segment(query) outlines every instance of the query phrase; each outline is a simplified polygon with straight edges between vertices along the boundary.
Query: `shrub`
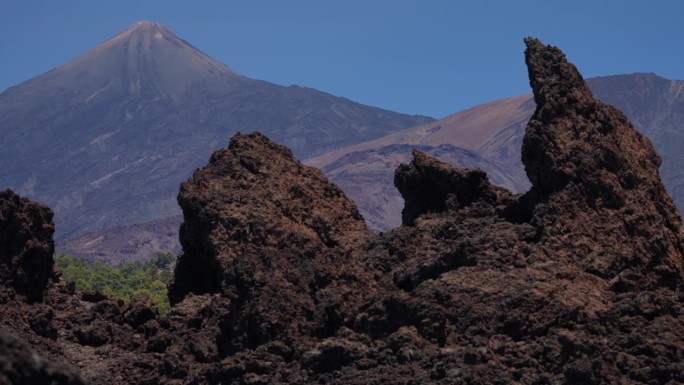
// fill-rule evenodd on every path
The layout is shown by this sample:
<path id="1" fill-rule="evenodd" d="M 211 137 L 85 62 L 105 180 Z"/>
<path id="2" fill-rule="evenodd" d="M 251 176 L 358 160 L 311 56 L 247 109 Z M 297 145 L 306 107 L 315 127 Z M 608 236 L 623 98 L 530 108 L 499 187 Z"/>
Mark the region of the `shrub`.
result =
<path id="1" fill-rule="evenodd" d="M 96 262 L 89 266 L 83 259 L 60 254 L 54 256 L 56 265 L 66 281 L 75 283 L 77 290 L 86 291 L 98 291 L 106 295 L 128 302 L 132 296 L 142 295 L 151 299 L 162 313 L 169 309 L 167 285 L 171 280 L 176 259 L 175 255 L 158 251 L 151 260 L 144 262 L 136 262 L 115 266 Z"/>

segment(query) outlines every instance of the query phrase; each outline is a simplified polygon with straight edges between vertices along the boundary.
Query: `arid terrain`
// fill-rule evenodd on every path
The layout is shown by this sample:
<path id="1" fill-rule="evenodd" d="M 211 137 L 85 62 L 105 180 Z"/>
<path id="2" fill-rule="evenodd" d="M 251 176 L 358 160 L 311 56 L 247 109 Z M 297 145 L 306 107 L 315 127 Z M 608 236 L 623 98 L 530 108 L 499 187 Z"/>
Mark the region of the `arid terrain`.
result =
<path id="1" fill-rule="evenodd" d="M 179 235 L 182 249 L 170 288 L 171 310 L 162 315 L 142 299 L 125 304 L 96 293 L 79 292 L 59 278 L 52 265 L 54 223 L 51 209 L 5 190 L 0 196 L 0 382 L 68 384 L 534 384 L 673 384 L 684 383 L 684 235 L 681 217 L 658 175 L 661 161 L 649 139 L 638 132 L 620 110 L 596 99 L 582 76 L 559 49 L 527 37 L 525 58 L 536 107 L 522 137 L 521 160 L 532 187 L 522 195 L 491 184 L 483 170 L 456 168 L 418 150 L 394 172 L 394 183 L 405 202 L 401 227 L 382 234 L 371 233 L 355 204 L 317 169 L 299 163 L 291 150 L 259 133 L 233 135 L 228 147 L 214 152 L 208 163 L 181 184 L 177 199 L 184 216 Z"/>
<path id="2" fill-rule="evenodd" d="M 480 168 L 486 171 L 491 182 L 515 192 L 524 192 L 531 187 L 520 158 L 520 150 L 526 125 L 536 108 L 532 94 L 495 101 L 448 116 L 435 122 L 399 131 L 380 138 L 336 150 L 305 160 L 306 164 L 319 168 L 355 202 L 372 231 L 387 231 L 400 225 L 404 201 L 393 184 L 394 171 L 398 165 L 411 160 L 411 151 L 416 148 L 455 166 L 469 168 Z M 660 172 L 666 188 L 680 210 L 684 207 L 684 191 L 680 165 L 684 160 L 684 136 L 679 128 L 684 124 L 684 81 L 665 79 L 652 74 L 638 74 L 587 79 L 588 84 L 598 99 L 621 109 L 634 125 L 637 130 L 650 139 L 663 161 Z M 175 252 L 180 250 L 176 231 L 183 219 L 179 215 L 153 221 L 102 229 L 59 241 L 57 249 L 93 260 L 109 260 L 116 263 L 149 256 L 160 249 Z"/>
<path id="3" fill-rule="evenodd" d="M 320 168 L 330 180 L 337 184 L 356 202 L 371 228 L 377 231 L 387 231 L 401 224 L 402 197 L 393 187 L 393 171 L 400 163 L 410 161 L 412 148 L 418 148 L 444 161 L 460 167 L 479 167 L 486 171 L 491 182 L 516 192 L 525 192 L 531 186 L 519 157 L 526 125 L 536 108 L 533 95 L 527 94 L 492 102 L 448 116 L 435 122 L 404 130 L 370 141 L 335 150 L 307 160 L 306 164 Z M 587 79 L 588 84 L 596 98 L 621 109 L 639 132 L 648 137 L 663 160 L 660 171 L 664 184 L 680 210 L 684 209 L 684 180 L 680 166 L 684 161 L 684 132 L 680 129 L 684 124 L 684 81 L 664 79 L 653 74 L 634 74 Z"/>
<path id="4" fill-rule="evenodd" d="M 297 156 L 304 158 L 435 120 L 425 116 L 411 116 L 368 106 L 312 89 L 294 85 L 283 86 L 245 77 L 198 50 L 161 24 L 140 21 L 89 51 L 61 66 L 0 93 L 0 164 L 0 183 L 23 195 L 50 205 L 55 213 L 58 250 L 113 263 L 149 258 L 159 245 L 168 251 L 180 251 L 167 247 L 171 240 L 177 246 L 177 232 L 169 237 L 165 229 L 169 226 L 178 227 L 180 212 L 175 199 L 179 184 L 205 163 L 212 152 L 227 145 L 229 138 L 237 132 L 259 131 L 293 149 Z M 174 216 L 152 240 L 146 236 L 159 227 L 159 221 Z M 112 234 L 123 231 L 122 226 L 134 226 L 125 234 L 130 240 L 126 243 Z"/>

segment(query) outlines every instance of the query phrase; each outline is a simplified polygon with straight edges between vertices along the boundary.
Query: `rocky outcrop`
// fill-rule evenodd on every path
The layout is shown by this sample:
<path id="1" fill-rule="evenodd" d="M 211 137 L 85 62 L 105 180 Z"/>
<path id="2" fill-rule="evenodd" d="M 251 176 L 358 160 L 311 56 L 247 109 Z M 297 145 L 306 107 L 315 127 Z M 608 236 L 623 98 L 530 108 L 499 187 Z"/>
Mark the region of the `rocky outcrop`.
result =
<path id="1" fill-rule="evenodd" d="M 307 261 L 332 250 L 337 254 L 350 255 L 368 241 L 370 234 L 355 205 L 336 186 L 329 183 L 319 170 L 302 165 L 287 148 L 272 142 L 260 133 L 246 135 L 236 134 L 227 149 L 217 151 L 212 156 L 207 167 L 197 171 L 188 181 L 182 184 L 178 199 L 184 215 L 180 236 L 183 252 L 176 270 L 176 276 L 171 288 L 171 298 L 177 302 L 189 292 L 197 294 L 221 292 L 231 265 L 245 254 L 265 250 Z"/>
<path id="2" fill-rule="evenodd" d="M 681 218 L 672 200 L 667 194 L 658 173 L 661 160 L 648 140 L 638 133 L 620 111 L 595 99 L 576 68 L 566 61 L 564 54 L 557 48 L 545 46 L 535 39 L 527 39 L 526 59 L 537 108 L 527 127 L 522 149 L 522 159 L 532 184 L 529 199 L 541 201 L 534 209 L 532 223 L 542 230 L 542 241 L 555 250 L 562 250 L 563 256 L 573 259 L 586 270 L 603 278 L 614 279 L 614 289 L 634 287 L 635 276 L 646 285 L 680 286 L 684 271 L 684 248 Z"/>
<path id="3" fill-rule="evenodd" d="M 486 173 L 478 169 L 457 169 L 422 152 L 414 149 L 412 162 L 408 164 L 402 164 L 396 169 L 394 183 L 404 199 L 405 203 L 402 213 L 402 221 L 404 225 L 413 225 L 414 220 L 419 216 L 431 212 L 443 212 L 449 210 L 455 210 L 470 205 L 476 201 L 481 200 L 490 203 L 497 201 L 500 195 L 511 195 L 507 190 L 489 184 Z"/>
<path id="4" fill-rule="evenodd" d="M 214 152 L 207 166 L 182 185 L 178 198 L 185 220 L 180 231 L 183 253 L 179 260 L 170 292 L 171 301 L 178 302 L 189 294 L 217 293 L 226 299 L 230 314 L 221 319 L 218 351 L 223 356 L 259 346 L 274 340 L 294 342 L 301 338 L 330 335 L 340 328 L 344 319 L 350 317 L 368 294 L 366 289 L 372 287 L 372 277 L 360 261 L 359 255 L 371 235 L 353 203 L 335 186 L 326 181 L 321 172 L 298 162 L 287 148 L 272 142 L 261 134 L 235 135 L 227 149 Z"/>
<path id="5" fill-rule="evenodd" d="M 52 322 L 54 315 L 54 309 L 41 303 L 54 277 L 53 262 L 54 245 L 52 236 L 54 232 L 53 211 L 46 206 L 21 197 L 8 188 L 0 193 L 0 384 L 35 384 L 80 385 L 86 383 L 75 370 L 64 365 L 52 363 L 34 350 L 55 346 L 52 341 L 57 338 L 57 330 Z"/>
<path id="6" fill-rule="evenodd" d="M 638 135 L 620 112 L 595 100 L 579 74 L 558 49 L 527 38 L 526 57 L 538 108 L 525 133 L 523 161 L 534 185 L 524 196 L 490 185 L 482 171 L 457 169 L 417 151 L 412 162 L 397 169 L 395 181 L 406 200 L 405 226 L 373 237 L 352 203 L 317 171 L 297 163 L 290 151 L 259 134 L 235 135 L 227 149 L 214 153 L 208 165 L 182 185 L 178 198 L 185 219 L 180 232 L 183 248 L 170 294 L 174 306 L 163 316 L 139 300 L 127 305 L 101 295 L 78 293 L 59 282 L 49 285 L 44 303 L 30 305 L 2 295 L 3 323 L 45 357 L 75 365 L 94 383 L 191 384 L 433 384 L 675 384 L 684 382 L 684 256 L 682 222 L 656 174 L 659 160 L 648 140 Z"/>
<path id="7" fill-rule="evenodd" d="M 332 182 L 338 184 L 349 197 L 355 201 L 373 231 L 388 231 L 401 225 L 403 202 L 399 193 L 393 186 L 394 171 L 399 164 L 410 162 L 412 148 L 416 148 L 446 162 L 462 168 L 479 168 L 487 172 L 489 180 L 494 184 L 516 192 L 527 192 L 531 186 L 521 161 L 521 148 L 526 126 L 535 110 L 535 102 L 531 93 L 490 102 L 448 116 L 429 124 L 408 129 L 371 141 L 332 151 L 317 157 L 305 160 L 306 164 L 320 168 Z M 684 211 L 684 170 L 680 166 L 684 161 L 684 118 L 684 81 L 666 79 L 651 73 L 630 74 L 591 78 L 587 82 L 595 98 L 619 108 L 639 132 L 651 140 L 656 152 L 663 158 L 659 170 L 662 181 L 680 211 Z"/>
<path id="8" fill-rule="evenodd" d="M 54 232 L 53 214 L 49 207 L 28 200 L 17 195 L 12 191 L 8 189 L 0 193 L 0 284 L 13 287 L 19 294 L 25 295 L 28 300 L 32 302 L 40 300 L 49 280 L 53 272 L 53 263 L 54 244 L 52 236 Z"/>
<path id="9" fill-rule="evenodd" d="M 342 267 L 358 282 L 344 287 L 332 280 L 324 297 L 319 285 L 307 278 L 326 270 L 326 262 L 343 250 L 337 246 L 327 247 L 315 237 L 293 247 L 281 231 L 274 242 L 263 236 L 246 237 L 245 228 L 258 235 L 282 214 L 279 188 L 260 199 L 258 206 L 243 205 L 247 216 L 268 206 L 268 214 L 236 227 L 215 225 L 238 210 L 236 205 L 220 203 L 226 210 L 207 225 L 186 221 L 186 227 L 219 231 L 215 236 L 192 238 L 212 247 L 196 255 L 212 256 L 222 274 L 218 297 L 232 299 L 219 325 L 218 356 L 222 358 L 221 376 L 239 382 L 286 383 L 444 383 L 675 383 L 683 381 L 684 323 L 682 319 L 682 224 L 657 175 L 658 159 L 649 142 L 639 135 L 616 109 L 595 101 L 578 72 L 557 49 L 528 38 L 526 56 L 538 109 L 528 128 L 523 158 L 534 187 L 525 195 L 516 195 L 490 185 L 482 171 L 456 169 L 417 151 L 412 162 L 397 169 L 395 182 L 406 201 L 403 227 L 376 237 L 363 249 L 354 249 Z M 245 180 L 242 169 L 259 170 L 250 156 L 233 151 L 236 165 L 219 169 L 236 170 L 237 180 Z M 340 309 L 320 323 L 320 298 L 333 298 L 325 309 Z M 353 301 L 359 305 L 350 307 L 337 299 L 341 289 L 345 298 L 362 291 Z M 291 179 L 282 172 L 266 174 L 278 184 Z M 199 191 L 222 191 L 206 180 Z M 212 178 L 219 186 L 235 185 L 232 179 Z M 317 261 L 311 266 L 300 257 L 308 252 Z M 226 202 L 221 192 L 205 202 Z M 210 203 L 188 206 L 209 212 Z M 303 281 L 312 289 L 307 293 L 296 285 Z M 277 258 L 279 249 L 287 252 L 288 258 Z M 268 142 L 260 142 L 258 149 L 270 148 Z M 248 195 L 261 194 L 248 186 Z"/>
<path id="10" fill-rule="evenodd" d="M 395 382 L 398 368 L 411 368 L 412 378 L 418 383 L 682 383 L 684 332 L 682 284 L 682 235 L 680 218 L 658 177 L 659 160 L 650 143 L 635 131 L 619 111 L 595 100 L 579 74 L 558 49 L 528 38 L 526 56 L 538 108 L 527 128 L 522 158 L 534 187 L 526 195 L 495 195 L 485 182 L 474 192 L 471 184 L 451 182 L 455 175 L 469 175 L 467 170 L 456 170 L 418 153 L 415 160 L 397 171 L 397 186 L 406 193 L 407 207 L 425 207 L 414 223 L 379 237 L 370 252 L 403 292 L 378 299 L 357 317 L 357 328 L 385 341 L 398 333 L 415 332 L 395 353 L 411 351 L 406 363 L 371 372 L 382 381 Z M 410 177 L 426 186 L 423 194 L 415 184 L 407 191 L 401 179 Z M 450 204 L 458 194 L 485 198 L 461 200 L 470 204 Z M 429 178 L 416 171 L 426 164 L 433 164 Z M 450 193 L 440 193 L 442 184 L 451 186 Z"/>

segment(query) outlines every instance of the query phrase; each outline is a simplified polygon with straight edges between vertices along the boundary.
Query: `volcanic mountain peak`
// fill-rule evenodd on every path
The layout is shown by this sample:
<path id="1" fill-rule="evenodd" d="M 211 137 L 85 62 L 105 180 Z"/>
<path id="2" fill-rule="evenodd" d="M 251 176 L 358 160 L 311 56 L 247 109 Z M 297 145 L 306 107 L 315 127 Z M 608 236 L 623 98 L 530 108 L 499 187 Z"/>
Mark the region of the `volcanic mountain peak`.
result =
<path id="1" fill-rule="evenodd" d="M 170 33 L 170 31 L 165 25 L 151 21 L 147 20 L 142 20 L 135 22 L 125 29 L 124 31 L 137 31 L 142 32 L 149 31 L 160 32 L 164 31 Z"/>
<path id="2" fill-rule="evenodd" d="M 74 65 L 90 61 L 103 65 L 110 63 L 120 70 L 125 68 L 125 73 L 121 73 L 118 80 L 128 80 L 128 90 L 133 95 L 142 93 L 146 85 L 159 96 L 174 95 L 203 80 L 207 80 L 223 82 L 221 78 L 239 78 L 240 76 L 225 65 L 210 57 L 176 35 L 165 26 L 157 23 L 142 21 L 134 24 L 100 45 L 90 52 L 74 60 Z M 111 74 L 110 67 L 103 67 Z"/>
<path id="3" fill-rule="evenodd" d="M 206 161 L 212 151 L 222 146 L 228 136 L 238 131 L 259 130 L 293 149 L 294 154 L 302 158 L 379 137 L 402 129 L 433 121 L 430 117 L 405 115 L 360 104 L 309 88 L 282 86 L 241 76 L 180 38 L 162 24 L 139 21 L 93 49 L 57 68 L 0 93 L 0 165 L 0 184 L 53 207 L 57 224 L 57 239 L 64 239 L 104 229 L 148 223 L 180 214 L 174 198 L 179 184 Z M 131 255 L 128 246 L 107 254 Z"/>
<path id="4" fill-rule="evenodd" d="M 189 48 L 194 50 L 194 47 L 178 38 L 170 29 L 163 25 L 158 23 L 147 21 L 140 21 L 131 25 L 98 46 L 94 50 L 103 49 L 107 49 L 120 44 L 129 44 L 132 48 L 141 49 L 149 49 L 153 43 L 159 44 L 165 41 L 173 43 L 179 48 Z"/>
<path id="5" fill-rule="evenodd" d="M 243 78 L 225 65 L 207 55 L 176 35 L 164 25 L 143 20 L 132 25 L 93 49 L 75 58 L 63 65 L 27 82 L 31 87 L 23 87 L 15 92 L 33 93 L 60 92 L 69 104 L 85 103 L 90 104 L 125 97 L 141 97 L 157 99 L 175 99 L 199 83 L 206 82 L 218 84 L 229 88 L 234 81 Z"/>
<path id="6" fill-rule="evenodd" d="M 133 23 L 121 32 L 114 37 L 117 38 L 119 37 L 124 38 L 133 34 L 153 34 L 155 35 L 160 34 L 159 38 L 163 38 L 163 35 L 173 35 L 169 28 L 162 24 L 151 21 L 146 20 L 142 20 Z"/>

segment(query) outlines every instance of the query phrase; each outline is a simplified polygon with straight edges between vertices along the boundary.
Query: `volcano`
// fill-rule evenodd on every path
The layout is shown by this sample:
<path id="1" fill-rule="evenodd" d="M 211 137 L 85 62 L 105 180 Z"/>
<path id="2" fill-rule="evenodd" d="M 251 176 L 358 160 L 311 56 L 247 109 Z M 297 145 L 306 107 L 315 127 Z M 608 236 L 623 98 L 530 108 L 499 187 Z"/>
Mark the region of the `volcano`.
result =
<path id="1" fill-rule="evenodd" d="M 0 93 L 0 187 L 9 187 L 30 198 L 49 204 L 55 211 L 57 242 L 93 231 L 150 222 L 180 214 L 175 198 L 180 182 L 205 163 L 212 151 L 224 146 L 235 132 L 258 130 L 293 149 L 296 156 L 304 158 L 432 121 L 430 117 L 406 115 L 363 105 L 310 88 L 278 85 L 242 76 L 194 47 L 161 24 L 145 21 L 134 24 L 95 48 L 59 67 Z M 135 243 L 129 253 L 138 258 Z"/>

